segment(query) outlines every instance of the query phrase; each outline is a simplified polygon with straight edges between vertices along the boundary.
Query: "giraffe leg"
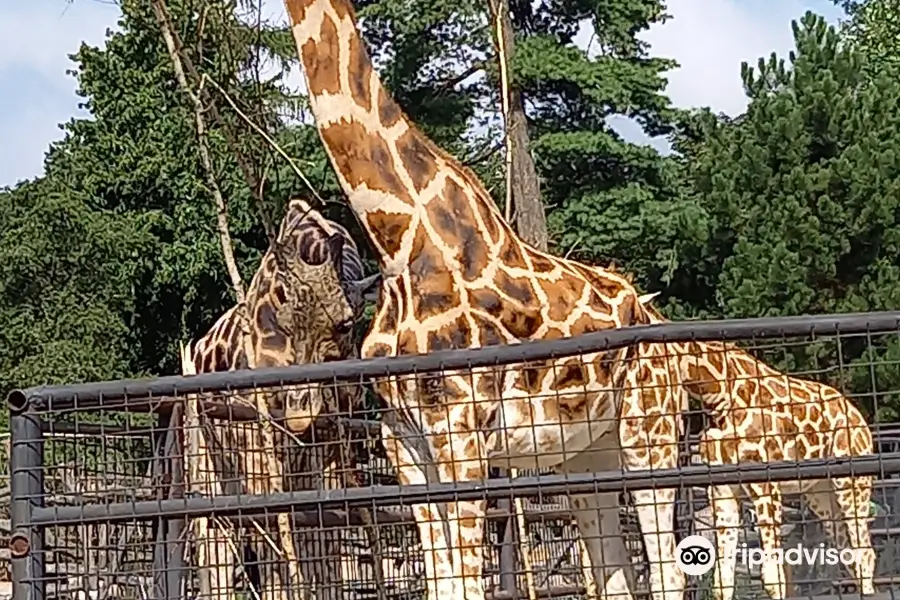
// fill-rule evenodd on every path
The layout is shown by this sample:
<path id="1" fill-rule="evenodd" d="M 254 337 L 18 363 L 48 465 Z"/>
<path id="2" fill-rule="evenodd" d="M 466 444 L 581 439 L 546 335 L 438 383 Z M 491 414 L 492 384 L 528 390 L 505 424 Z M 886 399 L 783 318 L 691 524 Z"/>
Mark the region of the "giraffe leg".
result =
<path id="1" fill-rule="evenodd" d="M 756 514 L 759 533 L 760 545 L 765 557 L 761 570 L 761 576 L 764 588 L 773 600 L 783 600 L 787 595 L 787 583 L 783 565 L 777 561 L 774 550 L 781 549 L 781 530 L 783 515 L 783 508 L 781 491 L 777 484 L 771 483 L 747 484 Z"/>
<path id="2" fill-rule="evenodd" d="M 818 482 L 816 489 L 822 493 L 807 495 L 807 501 L 820 520 L 831 520 L 831 527 L 826 529 L 838 550 L 854 549 L 853 563 L 850 569 L 862 594 L 875 594 L 875 554 L 869 532 L 869 504 L 872 498 L 872 477 L 839 477 L 828 481 Z"/>
<path id="3" fill-rule="evenodd" d="M 661 378 L 654 380 L 632 380 L 631 387 L 626 390 L 623 398 L 618 429 L 623 469 L 641 471 L 678 468 L 678 443 L 681 431 L 680 414 L 688 402 L 682 387 L 670 385 L 670 380 Z M 682 600 L 685 585 L 685 575 L 675 563 L 676 542 L 674 530 L 676 489 L 651 489 L 631 491 L 648 562 L 650 590 L 654 600 Z M 644 345 L 640 352 L 653 352 L 655 348 Z"/>
<path id="4" fill-rule="evenodd" d="M 598 600 L 632 600 L 633 576 L 632 564 L 623 539 L 619 517 L 618 493 L 613 493 L 579 494 L 571 496 L 571 507 L 591 562 L 591 569 L 598 594 Z M 615 434 L 608 432 L 586 450 L 570 458 L 559 467 L 560 472 L 579 473 L 615 469 L 619 467 L 619 453 Z"/>
<path id="5" fill-rule="evenodd" d="M 419 504 L 412 507 L 419 531 L 425 566 L 426 600 L 433 600 L 454 598 L 454 581 L 453 564 L 449 547 L 449 527 L 436 504 Z M 382 435 L 387 457 L 396 470 L 400 485 L 418 485 L 428 483 L 424 463 L 428 460 L 427 455 L 417 462 L 412 456 L 428 451 L 423 440 L 412 438 L 418 434 L 407 433 L 408 428 L 400 425 L 389 411 L 382 423 Z"/>
<path id="6" fill-rule="evenodd" d="M 649 565 L 649 581 L 654 600 L 681 600 L 685 584 L 685 575 L 676 565 L 674 560 L 676 543 L 673 527 L 675 515 L 675 507 L 676 489 L 658 489 L 656 490 L 640 490 L 631 492 L 642 534 Z"/>
<path id="7" fill-rule="evenodd" d="M 740 523 L 740 505 L 733 486 L 712 486 L 707 490 L 716 534 L 717 548 L 717 558 L 714 570 L 713 592 L 715 600 L 731 600 L 734 594 L 735 586 L 736 555 Z"/>

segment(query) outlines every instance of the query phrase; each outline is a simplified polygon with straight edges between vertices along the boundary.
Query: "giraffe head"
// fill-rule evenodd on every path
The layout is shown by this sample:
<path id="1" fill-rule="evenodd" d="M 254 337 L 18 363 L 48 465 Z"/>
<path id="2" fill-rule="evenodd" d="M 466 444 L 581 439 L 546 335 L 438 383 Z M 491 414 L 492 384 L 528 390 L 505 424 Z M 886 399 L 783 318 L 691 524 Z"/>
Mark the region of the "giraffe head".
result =
<path id="1" fill-rule="evenodd" d="M 326 219 L 303 202 L 292 200 L 278 236 L 266 256 L 253 294 L 248 294 L 248 308 L 255 326 L 251 328 L 258 368 L 336 361 L 359 356 L 353 328 L 364 307 L 364 294 L 381 279 L 378 275 L 364 278 L 357 248 L 345 229 Z M 359 386 L 313 384 L 297 386 L 274 395 L 276 407 L 283 405 L 286 427 L 296 433 L 304 432 L 327 407 L 327 413 L 346 412 L 363 399 Z"/>

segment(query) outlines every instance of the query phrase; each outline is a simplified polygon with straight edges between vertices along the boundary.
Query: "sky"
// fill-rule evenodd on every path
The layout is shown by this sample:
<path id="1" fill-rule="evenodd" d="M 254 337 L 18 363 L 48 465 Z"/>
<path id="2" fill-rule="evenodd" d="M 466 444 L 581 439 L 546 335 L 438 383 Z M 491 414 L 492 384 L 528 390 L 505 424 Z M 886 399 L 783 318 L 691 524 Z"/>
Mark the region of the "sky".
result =
<path id="1" fill-rule="evenodd" d="M 116 29 L 120 12 L 113 0 L 0 0 L 0 188 L 41 175 L 44 157 L 50 143 L 64 137 L 59 125 L 86 113 L 79 109 L 75 78 L 65 72 L 74 66 L 68 57 L 82 45 L 103 46 L 107 29 Z M 667 10 L 672 19 L 641 34 L 651 45 L 651 55 L 675 59 L 681 67 L 668 73 L 667 93 L 675 105 L 686 108 L 705 106 L 730 115 L 740 114 L 746 106 L 739 75 L 741 61 L 752 62 L 775 51 L 784 56 L 792 48 L 791 21 L 810 9 L 836 24 L 843 13 L 829 0 L 667 0 Z M 613 125 L 625 138 L 667 151 L 665 140 L 649 140 L 634 122 L 618 118 Z M 281 0 L 265 0 L 267 17 L 285 19 Z"/>

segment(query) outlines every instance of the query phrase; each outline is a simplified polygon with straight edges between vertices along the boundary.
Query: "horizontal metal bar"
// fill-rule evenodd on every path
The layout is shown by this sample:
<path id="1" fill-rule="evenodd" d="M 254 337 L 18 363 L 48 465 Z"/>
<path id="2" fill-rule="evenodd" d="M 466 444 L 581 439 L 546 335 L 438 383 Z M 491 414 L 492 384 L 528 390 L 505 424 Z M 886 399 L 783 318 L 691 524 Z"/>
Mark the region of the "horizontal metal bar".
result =
<path id="1" fill-rule="evenodd" d="M 692 466 L 676 469 L 630 471 L 607 471 L 598 473 L 545 475 L 528 477 L 502 478 L 456 483 L 301 491 L 263 495 L 238 495 L 39 508 L 34 509 L 30 523 L 38 525 L 67 525 L 152 519 L 160 516 L 179 517 L 223 516 L 233 514 L 252 515 L 275 511 L 336 509 L 443 502 L 501 496 L 523 496 L 613 492 L 660 488 L 701 487 L 724 483 L 740 484 L 773 481 L 820 479 L 850 476 L 881 475 L 886 472 L 900 472 L 900 452 L 860 457 L 738 465 Z"/>
<path id="2" fill-rule="evenodd" d="M 158 397 L 218 390 L 232 390 L 306 383 L 362 380 L 366 378 L 495 366 L 554 357 L 558 358 L 621 348 L 641 342 L 659 342 L 731 340 L 806 335 L 828 335 L 898 331 L 900 327 L 900 311 L 726 320 L 677 322 L 615 329 L 556 340 L 533 340 L 515 344 L 436 352 L 423 355 L 410 355 L 249 370 L 206 373 L 192 376 L 168 376 L 155 378 L 109 381 L 59 386 L 42 386 L 9 392 L 8 401 L 11 411 L 20 411 L 29 405 L 36 410 L 66 410 L 108 406 L 114 400 Z"/>

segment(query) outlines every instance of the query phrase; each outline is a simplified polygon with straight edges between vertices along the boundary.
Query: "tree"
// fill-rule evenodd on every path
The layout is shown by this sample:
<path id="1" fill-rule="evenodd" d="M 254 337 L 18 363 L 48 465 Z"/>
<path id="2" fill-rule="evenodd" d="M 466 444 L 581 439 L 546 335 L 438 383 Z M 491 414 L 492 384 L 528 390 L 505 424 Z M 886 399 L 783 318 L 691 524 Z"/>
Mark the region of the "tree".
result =
<path id="1" fill-rule="evenodd" d="M 750 102 L 746 113 L 736 120 L 714 119 L 709 114 L 695 116 L 693 134 L 682 147 L 694 201 L 704 209 L 707 243 L 696 250 L 701 259 L 679 275 L 681 299 L 695 312 L 725 317 L 749 317 L 887 310 L 900 304 L 900 116 L 895 109 L 900 101 L 900 84 L 893 78 L 880 76 L 870 80 L 862 68 L 865 60 L 854 47 L 842 43 L 839 34 L 820 17 L 808 12 L 793 28 L 796 47 L 786 61 L 773 55 L 755 68 L 744 65 L 741 72 Z M 781 362 L 792 368 L 809 367 L 827 354 L 831 365 L 861 356 L 866 340 L 846 341 L 840 357 L 834 346 L 796 351 Z M 900 357 L 900 345 L 881 339 L 876 354 L 881 360 Z M 861 386 L 870 375 L 867 371 L 857 383 Z"/>
<path id="2" fill-rule="evenodd" d="M 876 72 L 885 70 L 896 74 L 900 65 L 900 11 L 900 0 L 835 0 L 835 3 L 843 7 L 850 17 L 844 26 L 845 38 L 856 46 L 867 62 L 867 67 Z"/>
<path id="3" fill-rule="evenodd" d="M 662 3 L 655 0 L 624 0 L 613 4 L 597 1 L 562 4 L 558 13 L 531 7 L 530 3 L 514 3 L 513 15 L 519 37 L 512 70 L 528 109 L 530 132 L 542 185 L 554 251 L 596 264 L 605 264 L 614 259 L 646 286 L 657 288 L 669 279 L 680 258 L 682 240 L 693 237 L 694 206 L 681 200 L 677 165 L 651 148 L 624 141 L 610 126 L 609 118 L 617 115 L 635 118 L 650 136 L 671 134 L 679 114 L 663 93 L 665 82 L 661 73 L 676 65 L 673 61 L 649 57 L 645 43 L 636 38 L 639 32 L 666 19 Z M 593 34 L 589 53 L 575 46 L 575 35 L 585 22 Z"/>

